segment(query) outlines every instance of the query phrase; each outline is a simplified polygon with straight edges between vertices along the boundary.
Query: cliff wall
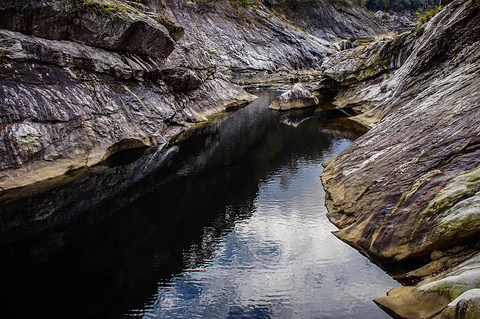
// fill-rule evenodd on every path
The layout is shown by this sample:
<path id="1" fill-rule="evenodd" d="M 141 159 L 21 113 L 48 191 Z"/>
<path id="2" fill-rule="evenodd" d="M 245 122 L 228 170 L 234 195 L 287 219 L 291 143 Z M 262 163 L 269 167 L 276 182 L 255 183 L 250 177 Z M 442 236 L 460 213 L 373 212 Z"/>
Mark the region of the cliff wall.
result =
<path id="1" fill-rule="evenodd" d="M 4 189 L 19 187 L 82 167 L 92 165 L 121 150 L 141 146 L 161 146 L 174 135 L 196 122 L 205 120 L 207 115 L 250 102 L 254 98 L 235 83 L 247 78 L 268 76 L 273 73 L 287 73 L 292 70 L 317 68 L 319 62 L 336 50 L 330 43 L 300 30 L 283 16 L 260 3 L 252 2 L 247 8 L 236 2 L 202 1 L 106 1 L 54 0 L 48 1 L 26 0 L 17 1 L 6 0 L 0 6 L 0 186 Z M 373 34 L 382 30 L 380 26 L 370 22 L 371 27 L 364 30 L 362 34 Z M 329 32 L 333 35 L 343 36 L 345 32 L 335 33 L 343 21 L 336 21 Z M 367 11 L 357 15 L 358 23 L 371 18 Z M 325 10 L 332 13 L 340 11 L 331 5 L 325 5 Z M 341 30 L 350 30 L 346 24 Z"/>
<path id="2" fill-rule="evenodd" d="M 419 26 L 412 32 L 362 48 L 345 51 L 325 61 L 322 66 L 326 75 L 343 87 L 336 100 L 338 107 L 353 107 L 359 114 L 356 119 L 373 127 L 369 132 L 357 140 L 345 151 L 327 163 L 322 178 L 327 194 L 328 217 L 338 227 L 337 236 L 380 261 L 424 260 L 428 265 L 407 275 L 412 279 L 427 278 L 421 284 L 392 293 L 390 299 L 380 301 L 394 310 L 396 314 L 406 318 L 422 318 L 438 314 L 452 301 L 465 291 L 480 286 L 478 271 L 465 273 L 466 269 L 478 269 L 478 256 L 466 262 L 477 251 L 480 232 L 480 219 L 478 215 L 480 151 L 480 22 L 480 1 L 453 1 L 426 24 Z M 439 272 L 447 268 L 454 272 L 436 277 Z M 460 268 L 449 269 L 462 262 Z M 430 282 L 441 280 L 438 285 Z"/>

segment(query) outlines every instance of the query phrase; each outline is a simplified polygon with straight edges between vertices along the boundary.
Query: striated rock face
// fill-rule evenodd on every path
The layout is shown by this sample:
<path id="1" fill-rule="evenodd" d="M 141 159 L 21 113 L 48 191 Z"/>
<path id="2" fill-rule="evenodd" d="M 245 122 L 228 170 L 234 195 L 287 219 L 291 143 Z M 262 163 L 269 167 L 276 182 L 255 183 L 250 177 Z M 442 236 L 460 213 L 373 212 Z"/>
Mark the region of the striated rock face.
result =
<path id="1" fill-rule="evenodd" d="M 32 182 L 61 174 L 66 171 L 94 164 L 107 157 L 115 151 L 146 145 L 158 145 L 193 122 L 205 119 L 206 114 L 223 110 L 235 99 L 240 104 L 249 102 L 254 98 L 219 74 L 215 75 L 199 72 L 199 76 L 178 70 L 175 74 L 157 71 L 162 68 L 161 62 L 102 50 L 71 42 L 41 39 L 9 31 L 0 31 L 0 44 L 6 57 L 0 68 L 2 74 L 0 94 L 2 101 L 0 116 L 2 121 L 0 151 L 2 155 L 0 178 L 0 184 L 5 189 L 24 185 Z M 178 97 L 175 93 L 179 89 L 189 91 Z M 186 76 L 188 83 L 181 82 Z"/>
<path id="2" fill-rule="evenodd" d="M 412 277 L 424 277 L 468 259 L 469 255 L 455 255 L 443 260 L 438 258 L 452 247 L 470 247 L 477 242 L 480 234 L 480 183 L 480 31 L 480 1 L 454 1 L 424 25 L 412 32 L 359 49 L 344 51 L 324 62 L 322 66 L 327 76 L 343 86 L 335 103 L 340 107 L 353 107 L 359 114 L 355 119 L 374 126 L 369 132 L 357 140 L 344 152 L 327 163 L 322 178 L 327 194 L 328 218 L 341 229 L 335 233 L 338 237 L 381 261 L 402 261 L 416 259 L 435 259 L 429 266 L 412 273 Z M 427 289 L 430 285 L 420 284 L 416 287 L 407 287 L 392 291 L 382 304 L 404 318 L 430 317 L 440 311 L 463 292 L 480 286 L 479 278 L 468 277 L 469 284 L 455 286 L 451 281 L 458 273 L 452 273 L 437 287 L 442 287 L 441 298 Z M 456 294 L 444 294 L 454 289 Z"/>
<path id="3" fill-rule="evenodd" d="M 321 38 L 327 39 L 344 38 L 352 38 L 357 39 L 370 38 L 374 35 L 387 32 L 387 28 L 382 23 L 381 17 L 377 18 L 367 10 L 359 6 L 355 5 L 355 1 L 336 1 L 326 0 L 310 1 L 306 2 L 293 0 L 291 1 L 285 1 L 287 8 L 283 8 L 273 5 L 277 9 L 284 12 L 295 24 L 312 34 Z M 275 0 L 268 0 L 267 2 L 275 3 Z"/>
<path id="4" fill-rule="evenodd" d="M 121 150 L 141 146 L 161 146 L 177 133 L 196 122 L 205 120 L 207 115 L 247 103 L 255 98 L 235 84 L 280 73 L 284 79 L 291 70 L 314 69 L 328 55 L 337 50 L 330 43 L 302 31 L 282 17 L 258 2 L 246 9 L 234 2 L 169 0 L 165 2 L 151 1 L 95 0 L 91 1 L 75 0 L 4 0 L 0 5 L 0 188 L 7 189 L 22 186 L 82 167 L 92 165 Z M 337 20 L 328 32 L 340 38 L 352 26 Z M 331 14 L 343 14 L 340 9 L 328 4 L 324 9 Z M 377 28 L 366 28 L 362 34 L 376 33 Z M 357 24 L 369 15 L 362 15 L 354 18 Z"/>
<path id="5" fill-rule="evenodd" d="M 465 262 L 437 276 L 430 276 L 422 281 L 416 286 L 407 286 L 398 288 L 389 292 L 388 296 L 374 300 L 378 305 L 386 310 L 394 313 L 402 318 L 436 318 L 440 319 L 457 318 L 478 318 L 480 302 L 479 298 L 480 276 L 480 255 L 477 254 Z"/>
<path id="6" fill-rule="evenodd" d="M 313 106 L 319 104 L 319 99 L 315 96 L 314 96 L 312 91 L 308 89 L 305 85 L 301 84 L 295 84 L 291 89 L 286 92 L 282 94 L 270 104 L 269 108 L 275 110 L 283 111 L 298 108 L 303 108 Z"/>
<path id="7" fill-rule="evenodd" d="M 339 65 L 327 69 L 326 74 L 335 74 L 335 68 L 340 68 L 336 80 L 343 84 L 350 83 L 353 75 L 364 72 L 363 65 L 372 65 L 372 60 L 381 59 L 389 72 L 382 76 L 380 71 L 372 70 L 378 76 L 370 80 L 374 91 L 377 86 L 380 95 L 363 107 L 374 118 L 382 121 L 345 151 L 327 164 L 322 178 L 329 195 L 329 218 L 342 229 L 336 235 L 380 257 L 395 260 L 427 256 L 434 250 L 473 238 L 477 234 L 476 201 L 479 189 L 478 179 L 480 159 L 478 146 L 480 135 L 479 54 L 480 26 L 475 18 L 479 11 L 479 0 L 466 3 L 454 2 L 435 17 L 424 28 L 422 37 L 413 34 L 365 49 L 359 53 L 385 50 L 387 54 L 378 53 L 366 61 L 360 59 L 358 70 L 352 71 Z M 403 49 L 411 54 L 403 61 L 404 54 L 401 49 L 397 60 L 391 53 L 397 43 L 404 43 Z M 355 92 L 366 83 L 359 83 L 339 94 L 340 99 Z M 342 101 L 344 105 L 355 105 L 372 93 L 367 92 L 356 100 Z M 358 119 L 367 119 L 363 113 Z M 450 57 L 444 55 L 449 51 Z"/>

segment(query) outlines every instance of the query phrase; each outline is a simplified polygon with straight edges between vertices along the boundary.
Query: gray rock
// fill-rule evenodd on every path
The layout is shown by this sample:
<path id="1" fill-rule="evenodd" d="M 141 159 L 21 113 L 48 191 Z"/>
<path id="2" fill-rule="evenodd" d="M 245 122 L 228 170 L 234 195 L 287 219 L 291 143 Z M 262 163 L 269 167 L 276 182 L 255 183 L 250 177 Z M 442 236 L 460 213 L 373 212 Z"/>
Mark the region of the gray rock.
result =
<path id="1" fill-rule="evenodd" d="M 479 199 L 480 145 L 480 81 L 479 22 L 477 18 L 480 2 L 453 1 L 427 23 L 410 33 L 353 50 L 349 57 L 343 52 L 331 57 L 322 65 L 328 78 L 336 80 L 343 87 L 336 100 L 337 107 L 352 107 L 361 112 L 355 119 L 374 127 L 342 153 L 327 163 L 321 177 L 327 193 L 326 200 L 329 219 L 340 228 L 335 234 L 340 238 L 380 261 L 405 261 L 432 257 L 432 263 L 411 272 L 409 276 L 428 277 L 418 285 L 396 289 L 376 302 L 402 318 L 429 318 L 439 313 L 463 292 L 479 287 L 478 257 L 466 261 L 457 268 L 453 267 L 471 254 L 465 247 L 478 241 L 480 229 Z M 376 64 L 385 65 L 385 71 L 375 69 Z M 438 250 L 445 252 L 444 258 L 433 252 Z M 454 268 L 439 275 L 443 269 Z"/>
<path id="2" fill-rule="evenodd" d="M 342 51 L 354 48 L 354 47 L 353 43 L 347 40 L 343 40 L 338 43 L 338 45 L 340 50 Z"/>
<path id="3" fill-rule="evenodd" d="M 365 80 L 338 95 L 343 106 L 354 105 L 358 107 L 364 98 L 370 102 L 363 106 L 365 112 L 356 119 L 371 124 L 380 121 L 372 130 L 357 140 L 344 152 L 328 163 L 322 175 L 322 180 L 328 193 L 327 200 L 330 220 L 341 228 L 336 235 L 380 258 L 396 260 L 429 256 L 433 250 L 450 247 L 478 237 L 480 220 L 477 214 L 479 184 L 475 180 L 480 171 L 479 152 L 475 146 L 480 135 L 479 96 L 480 91 L 478 57 L 479 53 L 474 45 L 462 45 L 462 39 L 480 39 L 470 32 L 477 5 L 460 4 L 457 0 L 432 19 L 420 37 L 413 33 L 390 41 L 390 46 L 383 42 L 365 49 L 363 52 L 380 52 L 394 44 L 404 43 L 404 50 L 411 53 L 406 60 L 397 60 L 393 54 L 386 63 L 389 67 L 397 61 L 398 69 L 393 68 L 386 76 L 367 78 L 373 85 L 370 90 L 362 91 L 369 83 Z M 345 85 L 347 74 L 355 74 L 354 70 L 339 69 L 342 75 L 335 78 Z M 449 52 L 456 52 L 451 58 L 444 56 L 447 43 Z M 357 64 L 361 70 L 364 61 Z M 327 73 L 335 71 L 332 66 Z M 405 55 L 400 48 L 398 54 Z"/>
<path id="4" fill-rule="evenodd" d="M 318 97 L 314 96 L 312 91 L 308 89 L 305 85 L 299 83 L 294 85 L 291 89 L 281 95 L 271 103 L 269 107 L 270 109 L 282 111 L 287 110 L 299 108 L 303 108 L 317 105 L 319 102 Z"/>
<path id="5" fill-rule="evenodd" d="M 58 40 L 70 40 L 109 50 L 116 50 L 163 58 L 167 57 L 174 48 L 175 41 L 171 38 L 169 30 L 161 23 L 153 17 L 141 12 L 126 4 L 117 5 L 92 1 L 88 2 L 75 2 L 35 1 L 19 0 L 14 5 L 4 4 L 0 9 L 0 27 L 26 34 L 32 34 L 39 37 Z M 179 37 L 183 34 L 180 30 L 175 30 Z"/>

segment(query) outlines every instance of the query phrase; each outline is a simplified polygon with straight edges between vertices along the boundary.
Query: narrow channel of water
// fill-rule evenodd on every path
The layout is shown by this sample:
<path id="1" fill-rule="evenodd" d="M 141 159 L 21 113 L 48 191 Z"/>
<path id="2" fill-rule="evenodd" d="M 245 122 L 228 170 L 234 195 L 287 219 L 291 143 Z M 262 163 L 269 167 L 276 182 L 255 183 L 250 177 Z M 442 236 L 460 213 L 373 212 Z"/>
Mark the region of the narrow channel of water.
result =
<path id="1" fill-rule="evenodd" d="M 266 108 L 277 92 L 264 92 L 252 105 L 236 111 L 216 116 L 216 120 L 191 132 L 188 138 L 179 141 L 169 165 L 151 174 L 119 198 L 91 212 L 83 219 L 32 242 L 5 248 L 1 253 L 3 279 L 0 306 L 8 318 L 50 317 L 55 318 L 390 318 L 371 301 L 399 284 L 355 250 L 330 234 L 336 228 L 328 222 L 324 205 L 324 193 L 319 176 L 322 171 L 321 163 L 339 153 L 365 130 L 356 123 L 345 119 L 340 111 L 312 109 L 279 114 Z M 135 164 L 123 158 L 118 164 L 135 168 Z M 146 163 L 153 157 L 145 152 L 141 160 Z"/>

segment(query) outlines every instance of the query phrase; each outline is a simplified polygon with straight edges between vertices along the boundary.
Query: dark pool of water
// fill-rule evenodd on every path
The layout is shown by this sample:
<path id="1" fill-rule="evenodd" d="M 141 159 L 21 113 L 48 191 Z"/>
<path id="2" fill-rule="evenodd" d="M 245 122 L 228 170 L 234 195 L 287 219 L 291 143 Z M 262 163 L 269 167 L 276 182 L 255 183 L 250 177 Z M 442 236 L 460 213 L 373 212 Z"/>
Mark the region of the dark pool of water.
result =
<path id="1" fill-rule="evenodd" d="M 263 318 L 390 318 L 371 301 L 399 285 L 373 263 L 330 234 L 335 228 L 325 217 L 324 192 L 320 182 L 321 164 L 343 150 L 365 130 L 360 125 L 345 119 L 340 111 L 312 109 L 279 114 L 266 108 L 277 92 L 264 92 L 252 105 L 236 111 L 216 116 L 214 121 L 186 134 L 172 150 L 160 168 L 146 173 L 141 172 L 159 161 L 158 154 L 138 151 L 109 160 L 108 164 L 95 170 L 95 177 L 81 179 L 74 189 L 64 188 L 43 195 L 48 203 L 62 202 L 63 211 L 77 210 L 99 194 L 118 194 L 73 223 L 27 241 L 3 247 L 0 252 L 2 279 L 0 299 L 0 315 L 5 318 Z M 121 176 L 139 179 L 131 186 L 123 187 Z M 89 194 L 87 198 L 61 202 L 73 194 Z"/>

